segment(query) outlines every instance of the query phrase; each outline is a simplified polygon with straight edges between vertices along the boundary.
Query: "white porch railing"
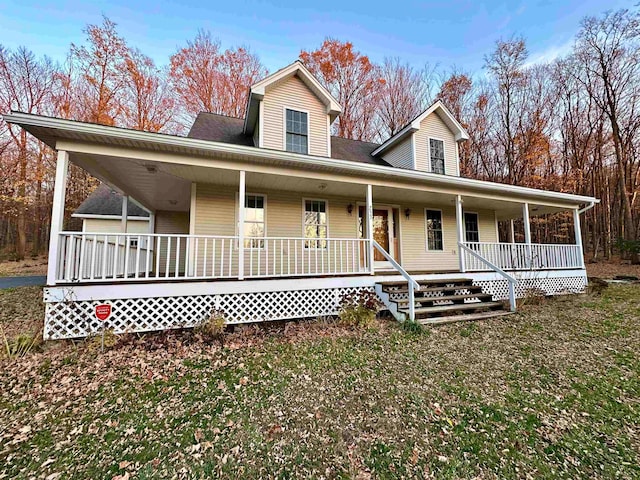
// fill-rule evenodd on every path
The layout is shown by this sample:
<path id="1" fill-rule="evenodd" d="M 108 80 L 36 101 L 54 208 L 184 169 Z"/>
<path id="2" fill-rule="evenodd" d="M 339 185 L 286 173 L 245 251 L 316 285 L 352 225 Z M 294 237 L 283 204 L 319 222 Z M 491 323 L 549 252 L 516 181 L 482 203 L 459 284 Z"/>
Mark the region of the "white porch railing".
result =
<path id="1" fill-rule="evenodd" d="M 213 279 L 238 277 L 239 241 L 237 236 L 198 236 L 174 234 L 137 234 L 62 232 L 60 238 L 57 258 L 56 279 L 58 283 L 117 281 L 160 281 L 174 279 Z M 263 237 L 259 238 L 245 238 L 244 253 L 244 278 L 289 277 L 298 276 L 343 275 L 369 273 L 368 240 L 339 238 L 317 239 L 278 237 Z"/>
<path id="2" fill-rule="evenodd" d="M 583 268 L 581 247 L 577 245 L 544 244 L 508 243 L 464 242 L 463 245 L 498 267 L 504 270 L 531 270 L 564 269 L 576 269 Z M 480 260 L 476 256 L 464 254 L 464 261 L 465 271 L 477 271 L 488 270 L 487 264 Z"/>

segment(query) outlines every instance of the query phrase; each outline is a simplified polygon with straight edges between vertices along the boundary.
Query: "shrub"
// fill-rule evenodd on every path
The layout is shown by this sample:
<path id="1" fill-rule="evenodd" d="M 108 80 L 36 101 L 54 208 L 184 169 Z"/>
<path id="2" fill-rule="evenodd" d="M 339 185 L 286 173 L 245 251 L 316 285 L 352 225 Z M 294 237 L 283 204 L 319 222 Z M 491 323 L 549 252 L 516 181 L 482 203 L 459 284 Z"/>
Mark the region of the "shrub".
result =
<path id="1" fill-rule="evenodd" d="M 421 324 L 416 321 L 406 320 L 400 324 L 402 329 L 407 333 L 413 335 L 417 335 L 427 334 L 431 333 Z"/>
<path id="2" fill-rule="evenodd" d="M 23 333 L 11 338 L 7 337 L 1 325 L 0 326 L 0 334 L 2 341 L 3 351 L 2 349 L 3 356 L 10 358 L 18 358 L 23 357 L 40 348 L 42 341 L 40 331 L 33 333 Z"/>
<path id="3" fill-rule="evenodd" d="M 219 341 L 222 347 L 224 344 L 224 338 L 226 323 L 224 312 L 215 309 L 211 311 L 210 315 L 194 327 L 194 331 L 208 341 Z"/>
<path id="4" fill-rule="evenodd" d="M 374 292 L 364 290 L 357 293 L 344 295 L 341 300 L 339 317 L 342 322 L 350 326 L 363 327 L 371 325 L 378 311 L 382 305 Z"/>

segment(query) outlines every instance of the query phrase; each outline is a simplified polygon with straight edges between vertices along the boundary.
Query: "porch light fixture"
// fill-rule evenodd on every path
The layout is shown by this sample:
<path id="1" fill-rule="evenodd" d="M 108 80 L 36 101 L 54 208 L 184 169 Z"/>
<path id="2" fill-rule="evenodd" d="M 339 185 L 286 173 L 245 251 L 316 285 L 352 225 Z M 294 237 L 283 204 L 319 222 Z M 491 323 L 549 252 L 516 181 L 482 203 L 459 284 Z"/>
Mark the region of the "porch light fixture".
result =
<path id="1" fill-rule="evenodd" d="M 405 216 L 407 220 L 410 218 L 411 210 L 410 208 L 406 208 L 404 211 Z"/>
<path id="2" fill-rule="evenodd" d="M 157 166 L 152 164 L 145 164 L 145 167 L 148 173 L 152 174 L 156 174 L 157 172 Z"/>
<path id="3" fill-rule="evenodd" d="M 352 203 L 349 203 L 347 207 L 347 211 L 350 217 L 352 215 L 353 209 L 354 207 Z"/>
<path id="4" fill-rule="evenodd" d="M 322 183 L 318 185 L 318 189 L 321 191 L 323 191 L 327 188 L 327 184 L 326 183 Z"/>
<path id="5" fill-rule="evenodd" d="M 169 204 L 173 205 L 173 206 L 177 205 L 178 201 L 177 203 L 177 200 L 169 200 Z"/>

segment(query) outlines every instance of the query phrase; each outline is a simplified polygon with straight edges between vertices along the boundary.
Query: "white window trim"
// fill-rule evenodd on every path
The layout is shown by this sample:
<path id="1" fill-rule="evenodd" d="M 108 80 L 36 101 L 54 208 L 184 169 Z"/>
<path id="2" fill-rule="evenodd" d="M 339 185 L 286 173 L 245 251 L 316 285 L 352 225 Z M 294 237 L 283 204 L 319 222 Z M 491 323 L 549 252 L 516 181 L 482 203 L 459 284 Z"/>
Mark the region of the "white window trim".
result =
<path id="1" fill-rule="evenodd" d="M 447 155 L 446 144 L 445 139 L 437 137 L 429 136 L 427 138 L 427 154 L 428 152 L 427 161 L 427 171 L 433 173 L 432 168 L 431 155 L 431 151 L 430 140 L 442 141 L 443 146 L 443 167 L 444 171 L 441 175 L 447 175 L 446 161 Z"/>
<path id="2" fill-rule="evenodd" d="M 443 210 L 440 208 L 424 207 L 423 218 L 424 223 L 425 241 L 425 247 L 427 252 L 436 253 L 442 253 L 446 252 L 445 240 L 445 236 L 444 234 L 445 230 L 445 226 Z M 442 249 L 430 249 L 428 241 L 428 232 L 427 211 L 439 211 L 441 216 L 441 221 L 442 229 L 441 227 L 442 235 Z"/>
<path id="3" fill-rule="evenodd" d="M 463 225 L 464 237 L 464 241 L 467 242 L 466 235 L 467 231 L 466 230 L 466 223 L 464 217 L 467 214 L 472 214 L 476 215 L 478 230 L 478 242 L 481 242 L 480 233 L 480 217 L 478 212 L 474 211 L 467 211 L 463 210 Z"/>
<path id="4" fill-rule="evenodd" d="M 263 193 L 245 192 L 245 199 L 249 196 L 263 196 L 264 212 L 264 238 L 266 239 L 268 235 L 267 232 L 267 195 Z M 238 227 L 240 229 L 238 216 L 239 212 L 239 194 L 237 191 L 235 194 L 235 214 L 234 212 L 235 219 L 236 231 L 235 236 L 239 235 Z M 239 247 L 238 242 L 237 240 L 234 242 L 236 251 Z M 264 250 L 266 246 L 266 240 L 260 249 Z M 245 250 L 249 249 L 249 247 L 245 247 Z M 259 248 L 254 248 L 255 251 Z M 246 217 L 245 220 L 246 223 Z"/>
<path id="5" fill-rule="evenodd" d="M 305 235 L 305 201 L 320 201 L 325 202 L 325 210 L 327 220 L 326 224 L 327 234 L 327 239 L 330 238 L 329 229 L 329 201 L 326 199 L 320 198 L 316 198 L 302 197 L 302 222 L 301 228 L 302 232 L 301 237 L 306 240 L 308 239 Z M 309 247 L 304 250 L 325 250 L 328 248 L 315 247 Z M 326 246 L 328 247 L 328 241 Z"/>
<path id="6" fill-rule="evenodd" d="M 284 105 L 283 108 L 283 145 L 283 150 L 288 152 L 286 149 L 286 136 L 287 132 L 286 121 L 286 111 L 288 110 L 300 112 L 307 114 L 307 153 L 293 152 L 288 153 L 295 153 L 305 155 L 309 155 L 310 149 L 311 148 L 310 130 L 311 117 L 309 111 L 300 108 L 296 108 L 289 106 Z"/>

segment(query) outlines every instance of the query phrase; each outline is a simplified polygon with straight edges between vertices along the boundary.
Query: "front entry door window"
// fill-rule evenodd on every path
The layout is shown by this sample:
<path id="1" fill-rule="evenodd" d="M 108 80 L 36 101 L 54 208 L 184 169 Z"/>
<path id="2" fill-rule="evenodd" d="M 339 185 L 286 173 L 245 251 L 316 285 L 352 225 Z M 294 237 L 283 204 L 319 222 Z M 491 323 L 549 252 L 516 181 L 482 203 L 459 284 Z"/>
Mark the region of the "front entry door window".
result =
<path id="1" fill-rule="evenodd" d="M 396 246 L 393 239 L 394 234 L 393 229 L 394 225 L 392 208 L 373 208 L 373 223 L 372 221 L 373 239 L 394 259 L 395 255 Z M 366 238 L 366 223 L 365 206 L 360 206 L 358 210 L 358 226 L 360 238 Z M 378 267 L 383 267 L 388 263 L 385 257 L 376 249 L 374 249 L 374 260 Z"/>
<path id="2" fill-rule="evenodd" d="M 390 252 L 389 223 L 389 211 L 386 209 L 373 209 L 373 238 L 385 251 Z M 374 261 L 386 261 L 385 257 L 376 249 L 374 252 Z"/>

